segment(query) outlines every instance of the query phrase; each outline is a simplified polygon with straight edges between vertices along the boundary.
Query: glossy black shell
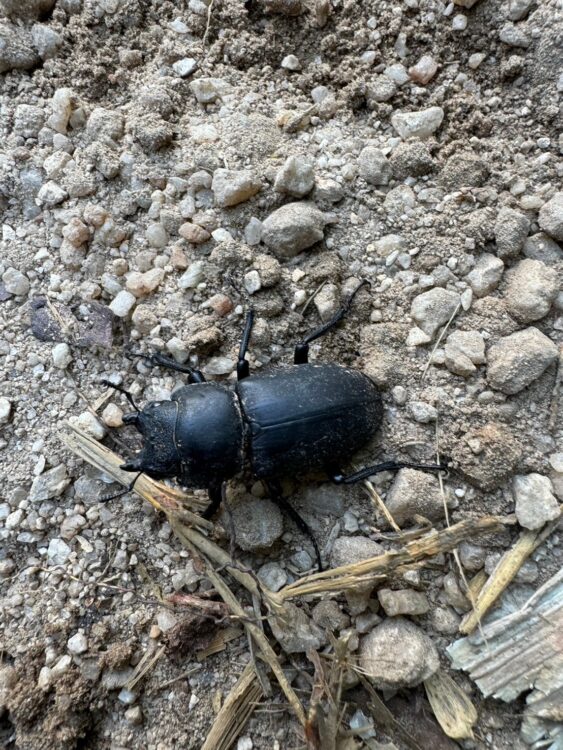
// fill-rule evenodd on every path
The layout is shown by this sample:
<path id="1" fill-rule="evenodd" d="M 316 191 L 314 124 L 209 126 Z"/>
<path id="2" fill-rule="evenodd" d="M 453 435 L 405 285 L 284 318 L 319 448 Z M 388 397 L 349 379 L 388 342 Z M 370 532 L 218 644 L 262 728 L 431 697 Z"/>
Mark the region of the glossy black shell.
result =
<path id="1" fill-rule="evenodd" d="M 184 386 L 174 393 L 171 401 L 148 403 L 139 416 L 137 426 L 144 438 L 144 448 L 135 461 L 136 468 L 157 477 L 174 476 L 186 487 L 203 489 L 233 477 L 249 462 L 252 473 L 258 478 L 293 476 L 318 471 L 337 473 L 357 451 L 372 439 L 382 420 L 381 397 L 375 384 L 359 371 L 332 364 L 302 364 L 248 377 L 238 382 L 234 391 L 218 383 L 197 383 Z"/>

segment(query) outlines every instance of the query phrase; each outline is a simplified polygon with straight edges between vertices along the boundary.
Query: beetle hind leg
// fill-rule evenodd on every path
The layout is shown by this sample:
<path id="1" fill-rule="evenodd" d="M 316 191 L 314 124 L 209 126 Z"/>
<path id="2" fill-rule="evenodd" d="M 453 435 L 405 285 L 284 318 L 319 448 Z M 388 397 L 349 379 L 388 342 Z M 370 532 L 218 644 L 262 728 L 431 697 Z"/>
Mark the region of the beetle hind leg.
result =
<path id="1" fill-rule="evenodd" d="M 324 569 L 322 564 L 320 552 L 315 538 L 312 531 L 308 525 L 283 496 L 279 483 L 273 480 L 265 481 L 265 483 L 270 495 L 270 499 L 279 507 L 281 511 L 287 514 L 304 534 L 308 536 L 312 543 L 314 548 L 317 561 L 318 570 L 320 573 Z"/>
<path id="2" fill-rule="evenodd" d="M 332 318 L 328 321 L 314 330 L 299 343 L 296 345 L 294 353 L 294 364 L 308 364 L 309 344 L 313 341 L 323 336 L 339 324 L 348 312 L 355 297 L 358 292 L 364 285 L 369 284 L 368 280 L 363 280 L 356 288 Z"/>
<path id="3" fill-rule="evenodd" d="M 163 368 L 183 373 L 188 374 L 188 382 L 191 384 L 205 382 L 205 378 L 201 372 L 183 364 L 178 363 L 173 359 L 158 352 L 148 355 L 130 352 L 127 356 L 132 357 L 137 357 L 142 359 L 149 364 L 153 366 L 159 366 Z"/>
<path id="4" fill-rule="evenodd" d="M 218 510 L 222 502 L 225 490 L 225 483 L 219 483 L 213 485 L 208 488 L 208 493 L 210 501 L 209 504 L 202 514 L 203 518 L 207 520 L 212 518 Z"/>
<path id="5" fill-rule="evenodd" d="M 332 481 L 338 484 L 353 484 L 362 481 L 375 474 L 385 471 L 397 471 L 404 468 L 410 468 L 415 470 L 432 472 L 447 471 L 448 467 L 444 464 L 419 464 L 407 462 L 388 461 L 382 463 L 366 467 L 352 474 L 346 476 L 340 473 L 336 473 L 331 476 Z"/>

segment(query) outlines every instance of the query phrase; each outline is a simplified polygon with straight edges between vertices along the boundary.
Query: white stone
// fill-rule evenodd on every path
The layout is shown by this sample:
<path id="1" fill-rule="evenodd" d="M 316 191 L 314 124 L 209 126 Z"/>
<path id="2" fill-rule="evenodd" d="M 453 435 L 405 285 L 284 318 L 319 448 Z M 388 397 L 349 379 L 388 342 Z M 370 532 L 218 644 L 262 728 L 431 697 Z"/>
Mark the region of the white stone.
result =
<path id="1" fill-rule="evenodd" d="M 244 279 L 244 285 L 248 293 L 252 295 L 258 291 L 262 288 L 262 282 L 258 270 L 251 270 L 245 274 Z"/>
<path id="2" fill-rule="evenodd" d="M 563 192 L 558 192 L 547 202 L 541 208 L 539 214 L 539 222 L 541 229 L 556 240 L 563 242 Z"/>
<path id="3" fill-rule="evenodd" d="M 292 71 L 297 71 L 301 70 L 301 64 L 298 58 L 295 55 L 291 54 L 284 57 L 281 63 L 281 67 L 287 70 Z"/>
<path id="4" fill-rule="evenodd" d="M 68 197 L 68 193 L 54 181 L 50 180 L 41 187 L 37 194 L 36 203 L 41 206 L 51 208 L 63 202 Z"/>
<path id="5" fill-rule="evenodd" d="M 293 257 L 303 250 L 311 246 L 322 239 L 324 235 L 325 216 L 314 204 L 303 202 L 295 202 L 282 206 L 267 217 L 262 226 L 262 241 L 276 254 L 283 257 Z"/>
<path id="6" fill-rule="evenodd" d="M 72 353 L 68 344 L 64 343 L 59 343 L 52 348 L 52 356 L 55 367 L 65 370 L 72 361 Z"/>
<path id="7" fill-rule="evenodd" d="M 106 431 L 104 427 L 90 411 L 85 411 L 80 414 L 81 415 L 70 417 L 69 422 L 85 432 L 89 435 L 97 440 L 102 440 L 106 433 Z"/>
<path id="8" fill-rule="evenodd" d="M 315 163 L 313 158 L 306 155 L 301 155 L 297 156 L 290 156 L 279 171 L 274 184 L 274 189 L 279 192 L 297 197 L 303 197 L 309 193 L 313 188 L 315 179 Z"/>
<path id="9" fill-rule="evenodd" d="M 393 126 L 402 138 L 406 139 L 411 137 L 426 138 L 432 135 L 441 126 L 444 116 L 444 110 L 440 107 L 434 106 L 427 109 L 418 111 L 398 113 L 392 116 L 391 121 Z"/>
<path id="10" fill-rule="evenodd" d="M 411 310 L 411 315 L 419 327 L 432 338 L 440 327 L 446 324 L 460 303 L 460 297 L 457 293 L 437 287 L 415 297 L 412 303 Z"/>
<path id="11" fill-rule="evenodd" d="M 233 206 L 245 201 L 260 191 L 262 184 L 252 170 L 230 170 L 221 168 L 214 171 L 212 185 L 212 189 L 215 197 L 215 201 L 218 206 L 225 207 Z"/>
<path id="12" fill-rule="evenodd" d="M 136 297 L 128 291 L 122 289 L 116 296 L 109 305 L 110 310 L 118 317 L 125 317 L 130 313 L 136 302 Z"/>
<path id="13" fill-rule="evenodd" d="M 484 297 L 494 290 L 498 286 L 504 270 L 504 262 L 499 258 L 491 254 L 486 253 L 481 256 L 473 269 L 465 278 L 470 285 L 476 297 Z"/>
<path id="14" fill-rule="evenodd" d="M 28 294 L 30 287 L 30 281 L 23 273 L 13 267 L 9 267 L 2 275 L 2 280 L 5 286 L 6 291 L 17 296 L 24 296 Z"/>
<path id="15" fill-rule="evenodd" d="M 492 387 L 508 395 L 512 395 L 519 392 L 541 376 L 544 371 L 558 358 L 558 348 L 550 339 L 533 326 L 501 339 L 488 350 L 487 357 L 488 364 L 487 373 L 487 380 Z"/>
<path id="16" fill-rule="evenodd" d="M 192 263 L 178 281 L 178 286 L 182 289 L 188 289 L 195 288 L 202 282 L 205 277 L 204 270 L 204 265 L 202 261 L 197 261 Z"/>
<path id="17" fill-rule="evenodd" d="M 234 370 L 235 364 L 233 360 L 227 357 L 221 356 L 211 357 L 205 365 L 203 369 L 204 374 L 209 375 L 225 375 L 229 374 Z"/>
<path id="18" fill-rule="evenodd" d="M 47 552 L 47 557 L 50 563 L 54 565 L 63 565 L 68 559 L 71 553 L 71 549 L 61 538 L 52 538 L 49 544 Z"/>
<path id="19" fill-rule="evenodd" d="M 77 655 L 84 653 L 88 650 L 88 642 L 86 637 L 83 633 L 79 631 L 67 641 L 67 647 L 68 651 L 72 654 Z"/>
<path id="20" fill-rule="evenodd" d="M 358 158 L 359 172 L 360 176 L 369 183 L 375 185 L 387 185 L 391 177 L 391 165 L 381 150 L 373 147 L 368 146 L 362 150 Z"/>
<path id="21" fill-rule="evenodd" d="M 181 77 L 187 77 L 195 71 L 197 67 L 197 61 L 193 58 L 183 58 L 173 63 L 172 67 L 175 73 Z"/>
<path id="22" fill-rule="evenodd" d="M 47 123 L 48 126 L 59 133 L 66 133 L 68 123 L 72 110 L 72 91 L 68 88 L 61 88 L 56 90 L 51 101 L 51 106 L 53 114 L 48 118 Z"/>
<path id="23" fill-rule="evenodd" d="M 515 511 L 519 524 L 525 528 L 532 530 L 540 529 L 547 522 L 559 518 L 560 510 L 557 500 L 553 494 L 553 487 L 551 481 L 545 476 L 535 473 L 525 475 L 518 475 L 513 478 L 512 489 L 515 500 Z"/>
<path id="24" fill-rule="evenodd" d="M 150 246 L 159 249 L 165 247 L 168 241 L 168 235 L 163 225 L 159 223 L 155 223 L 148 226 L 146 231 L 145 236 Z"/>

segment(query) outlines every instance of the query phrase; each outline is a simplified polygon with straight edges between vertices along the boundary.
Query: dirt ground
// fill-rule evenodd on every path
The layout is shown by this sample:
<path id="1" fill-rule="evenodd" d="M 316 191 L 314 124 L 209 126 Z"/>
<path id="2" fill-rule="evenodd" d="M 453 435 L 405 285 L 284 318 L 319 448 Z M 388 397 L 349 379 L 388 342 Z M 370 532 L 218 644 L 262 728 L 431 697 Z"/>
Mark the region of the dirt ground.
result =
<path id="1" fill-rule="evenodd" d="M 69 418 L 127 459 L 141 447 L 140 436 L 120 420 L 131 407 L 101 379 L 128 388 L 139 404 L 168 398 L 187 378 L 129 355 L 160 351 L 222 383 L 234 384 L 238 347 L 247 309 L 256 310 L 248 360 L 253 373 L 291 364 L 295 342 L 332 316 L 362 280 L 367 280 L 338 330 L 311 344 L 311 362 L 336 362 L 366 372 L 381 390 L 385 416 L 376 438 L 354 459 L 354 468 L 385 460 L 433 464 L 437 447 L 450 466 L 444 481 L 451 522 L 516 513 L 518 522 L 459 548 L 464 575 L 450 554 L 386 586 L 407 592 L 404 614 L 435 647 L 440 665 L 471 699 L 479 712 L 473 739 L 453 741 L 438 728 L 419 679 L 394 683 L 392 663 L 377 687 L 410 737 L 376 723 L 372 736 L 338 748 L 555 748 L 557 724 L 550 716 L 532 732 L 523 695 L 508 703 L 484 696 L 466 673 L 452 669 L 446 648 L 457 639 L 460 620 L 470 608 L 463 581 L 492 569 L 521 533 L 556 518 L 563 491 L 563 435 L 558 385 L 563 303 L 561 286 L 563 228 L 561 112 L 563 20 L 556 0 L 461 0 L 455 5 L 436 0 L 189 0 L 0 0 L 0 369 L 0 596 L 0 745 L 21 750 L 200 749 L 221 704 L 251 656 L 242 630 L 216 654 L 201 657 L 226 624 L 201 619 L 189 605 L 164 606 L 173 592 L 214 598 L 211 585 L 163 518 L 133 493 L 106 503 L 100 501 L 120 487 L 74 456 L 60 440 Z M 278 588 L 315 569 L 311 543 L 272 505 L 247 473 L 232 483 L 233 516 L 219 515 L 213 537 L 227 551 L 233 530 L 239 562 Z M 283 489 L 314 531 L 326 564 L 336 564 L 338 545 L 359 557 L 360 537 L 394 550 L 397 542 L 363 490 L 289 476 Z M 434 474 L 384 472 L 373 477 L 374 485 L 403 529 L 426 523 L 445 528 L 443 497 Z M 349 635 L 362 655 L 367 634 L 394 617 L 375 590 L 357 611 L 344 595 L 327 612 L 314 599 L 300 605 L 320 630 Z M 305 738 L 282 693 L 275 689 L 243 728 L 238 750 L 305 747 Z M 501 612 L 522 603 L 562 567 L 561 532 L 556 530 L 535 551 L 508 590 Z M 304 653 L 295 652 L 283 663 L 307 706 L 312 668 Z M 358 686 L 344 696 L 343 727 L 366 702 Z M 125 687 L 145 654 L 161 654 L 134 690 Z M 413 591 L 427 604 L 413 609 Z M 291 216 L 277 210 L 298 203 Z"/>

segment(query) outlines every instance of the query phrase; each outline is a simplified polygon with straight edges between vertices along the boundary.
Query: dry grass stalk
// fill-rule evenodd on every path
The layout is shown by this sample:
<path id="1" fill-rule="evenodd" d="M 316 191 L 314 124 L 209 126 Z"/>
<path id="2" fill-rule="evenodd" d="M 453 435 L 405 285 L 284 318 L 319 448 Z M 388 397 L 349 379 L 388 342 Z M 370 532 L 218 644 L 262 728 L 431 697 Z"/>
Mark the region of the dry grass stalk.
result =
<path id="1" fill-rule="evenodd" d="M 384 516 L 389 524 L 396 532 L 400 532 L 401 530 L 380 496 L 375 489 L 373 485 L 369 480 L 364 480 L 363 485 L 374 505 Z"/>
<path id="2" fill-rule="evenodd" d="M 188 521 L 204 528 L 211 529 L 213 524 L 190 511 L 190 507 L 196 510 L 202 509 L 206 503 L 194 496 L 151 479 L 143 473 L 135 484 L 134 491 L 158 510 L 180 515 Z M 66 446 L 81 458 L 125 486 L 129 485 L 132 479 L 131 473 L 122 471 L 119 467 L 123 460 L 89 435 L 74 425 L 68 424 L 70 433 L 63 433 L 60 438 Z"/>
<path id="3" fill-rule="evenodd" d="M 207 648 L 196 652 L 196 657 L 199 661 L 203 661 L 211 655 L 218 653 L 226 648 L 227 643 L 243 635 L 241 628 L 234 626 L 221 630 L 210 643 Z"/>
<path id="4" fill-rule="evenodd" d="M 125 687 L 130 691 L 137 685 L 156 664 L 166 650 L 166 646 L 161 646 L 160 648 L 147 650 L 137 665 L 131 678 Z"/>
<path id="5" fill-rule="evenodd" d="M 261 688 L 253 668 L 252 664 L 247 664 L 241 676 L 227 697 L 216 718 L 201 750 L 230 750 L 252 713 L 256 704 L 262 696 Z"/>
<path id="6" fill-rule="evenodd" d="M 441 727 L 448 736 L 454 739 L 473 739 L 472 729 L 478 718 L 477 712 L 472 702 L 463 690 L 444 672 L 440 670 L 424 681 L 425 690 L 434 713 Z"/>
<path id="7" fill-rule="evenodd" d="M 461 308 L 461 301 L 456 307 L 451 316 L 442 330 L 433 348 L 426 365 L 421 377 L 421 382 L 423 382 L 425 378 L 432 361 L 434 355 L 445 335 L 454 319 L 458 313 Z"/>
<path id="8" fill-rule="evenodd" d="M 278 658 L 261 628 L 247 619 L 247 614 L 238 600 L 220 575 L 216 572 L 208 559 L 199 553 L 206 565 L 206 574 L 218 593 L 231 610 L 233 614 L 240 618 L 245 628 L 256 644 L 262 657 L 269 665 L 301 724 L 305 726 L 306 720 L 304 709 L 284 673 Z M 179 533 L 180 539 L 193 554 L 197 554 L 198 550 L 187 538 Z M 178 532 L 177 525 L 175 529 Z"/>
<path id="9" fill-rule="evenodd" d="M 515 577 L 525 561 L 552 532 L 558 525 L 558 520 L 545 525 L 541 531 L 526 530 L 522 532 L 516 544 L 503 555 L 488 579 L 482 587 L 474 605 L 473 610 L 466 615 L 461 622 L 459 629 L 461 633 L 468 634 L 472 632 L 479 622 L 494 604 Z"/>
<path id="10" fill-rule="evenodd" d="M 338 592 L 355 588 L 363 583 L 385 578 L 402 567 L 415 565 L 442 552 L 448 552 L 455 548 L 461 541 L 474 536 L 499 530 L 508 521 L 504 517 L 490 516 L 474 520 L 467 519 L 438 532 L 433 530 L 419 539 L 413 540 L 399 550 L 392 551 L 352 564 L 331 569 L 305 577 L 278 592 L 278 598 L 285 600 L 299 596 L 320 594 L 331 591 Z"/>

